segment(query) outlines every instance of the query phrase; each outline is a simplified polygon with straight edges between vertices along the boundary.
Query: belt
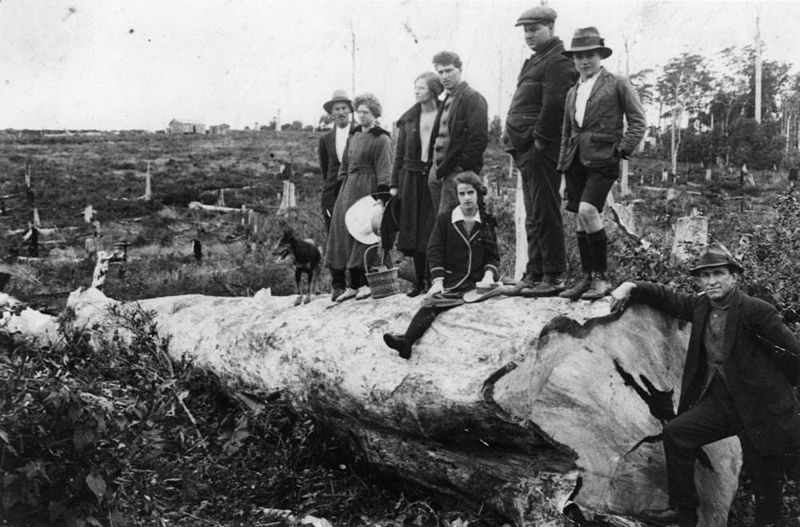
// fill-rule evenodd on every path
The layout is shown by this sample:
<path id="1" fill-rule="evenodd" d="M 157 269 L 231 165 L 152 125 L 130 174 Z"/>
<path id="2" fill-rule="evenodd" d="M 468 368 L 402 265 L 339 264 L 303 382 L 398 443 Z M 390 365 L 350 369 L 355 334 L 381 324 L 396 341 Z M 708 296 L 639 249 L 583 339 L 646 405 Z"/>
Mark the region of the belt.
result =
<path id="1" fill-rule="evenodd" d="M 407 158 L 403 160 L 402 169 L 411 172 L 426 172 L 430 169 L 431 163 L 426 161 L 407 159 Z"/>

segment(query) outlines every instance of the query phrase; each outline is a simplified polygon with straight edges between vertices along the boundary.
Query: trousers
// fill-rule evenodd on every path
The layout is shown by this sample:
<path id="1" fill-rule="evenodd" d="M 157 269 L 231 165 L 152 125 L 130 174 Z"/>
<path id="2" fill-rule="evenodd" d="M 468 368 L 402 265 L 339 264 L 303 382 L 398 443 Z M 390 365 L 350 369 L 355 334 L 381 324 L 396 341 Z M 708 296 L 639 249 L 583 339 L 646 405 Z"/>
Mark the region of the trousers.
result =
<path id="1" fill-rule="evenodd" d="M 559 193 L 561 177 L 556 168 L 556 162 L 539 152 L 532 146 L 532 152 L 521 169 L 522 175 L 523 197 L 526 215 L 525 225 L 528 248 L 528 261 L 525 273 L 531 276 L 552 275 L 566 272 L 566 254 L 561 207 L 561 197 Z"/>
<path id="2" fill-rule="evenodd" d="M 744 468 L 751 476 L 756 497 L 756 525 L 762 525 L 776 522 L 780 516 L 783 469 L 781 456 L 765 456 L 758 452 L 744 432 L 742 423 L 736 411 L 732 400 L 722 379 L 715 373 L 705 394 L 695 406 L 665 424 L 663 432 L 663 442 L 665 454 L 670 507 L 677 509 L 696 509 L 699 503 L 694 477 L 694 463 L 702 446 L 738 434 L 742 447 Z"/>
<path id="3" fill-rule="evenodd" d="M 457 173 L 453 172 L 439 179 L 434 163 L 429 173 L 428 184 L 430 193 L 432 200 L 435 213 L 437 215 L 444 212 L 449 212 L 459 204 L 455 179 Z"/>

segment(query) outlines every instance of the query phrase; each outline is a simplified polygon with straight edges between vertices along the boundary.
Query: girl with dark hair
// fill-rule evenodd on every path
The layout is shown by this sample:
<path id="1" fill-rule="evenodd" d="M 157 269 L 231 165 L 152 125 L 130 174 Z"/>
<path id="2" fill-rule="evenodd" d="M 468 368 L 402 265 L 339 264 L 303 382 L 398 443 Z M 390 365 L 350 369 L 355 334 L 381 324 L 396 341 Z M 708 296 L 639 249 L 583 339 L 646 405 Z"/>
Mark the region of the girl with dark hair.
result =
<path id="1" fill-rule="evenodd" d="M 432 161 L 433 143 L 435 138 L 432 133 L 438 110 L 442 103 L 437 99 L 444 89 L 436 74 L 432 72 L 427 72 L 420 75 L 414 82 L 414 91 L 417 102 L 396 122 L 398 131 L 392 175 L 390 192 L 399 202 L 399 219 L 397 248 L 405 255 L 413 258 L 416 278 L 415 286 L 407 296 L 414 297 L 427 290 L 427 281 L 426 250 L 435 219 L 435 215 L 427 180 Z"/>
<path id="2" fill-rule="evenodd" d="M 498 277 L 499 256 L 498 252 L 494 218 L 486 212 L 484 198 L 488 191 L 474 172 L 463 172 L 456 177 L 459 205 L 450 212 L 439 214 L 432 232 L 428 246 L 427 255 L 432 284 L 422 305 L 413 318 L 404 334 L 384 333 L 384 340 L 389 347 L 396 350 L 402 358 L 410 358 L 413 343 L 421 337 L 440 313 L 463 303 L 463 294 L 474 287 L 479 282 L 495 282 Z"/>

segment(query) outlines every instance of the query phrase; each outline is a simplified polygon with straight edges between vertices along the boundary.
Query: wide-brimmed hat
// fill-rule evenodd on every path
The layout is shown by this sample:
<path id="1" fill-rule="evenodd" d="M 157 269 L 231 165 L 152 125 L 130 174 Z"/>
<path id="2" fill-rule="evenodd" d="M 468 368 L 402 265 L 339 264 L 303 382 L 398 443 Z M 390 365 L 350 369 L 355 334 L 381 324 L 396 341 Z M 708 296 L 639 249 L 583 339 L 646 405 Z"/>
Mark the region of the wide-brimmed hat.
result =
<path id="1" fill-rule="evenodd" d="M 701 271 L 706 269 L 724 266 L 743 274 L 744 269 L 742 265 L 730 252 L 722 243 L 713 243 L 704 247 L 703 251 L 693 267 L 689 270 L 690 274 L 697 276 Z"/>
<path id="2" fill-rule="evenodd" d="M 466 303 L 473 303 L 504 294 L 506 291 L 501 283 L 491 283 L 488 287 L 484 284 L 478 283 L 475 288 L 466 292 L 463 297 Z"/>
<path id="3" fill-rule="evenodd" d="M 345 224 L 348 231 L 353 238 L 362 243 L 368 245 L 376 244 L 380 239 L 379 235 L 381 222 L 383 216 L 384 208 L 382 202 L 368 195 L 355 202 L 345 213 Z"/>
<path id="4" fill-rule="evenodd" d="M 596 27 L 577 28 L 576 29 L 569 48 L 561 52 L 566 56 L 571 57 L 573 53 L 594 50 L 599 50 L 602 58 L 607 58 L 612 54 L 612 50 L 605 46 L 604 40 L 600 35 Z"/>
<path id="5" fill-rule="evenodd" d="M 329 115 L 332 111 L 333 103 L 340 102 L 345 102 L 349 107 L 352 113 L 353 112 L 353 108 L 351 99 L 347 95 L 346 91 L 342 90 L 335 90 L 332 95 L 331 99 L 323 104 L 323 108 Z"/>
<path id="6" fill-rule="evenodd" d="M 557 17 L 556 11 L 546 6 L 536 6 L 529 9 L 522 13 L 515 23 L 515 27 L 520 26 L 536 24 L 543 24 L 554 23 Z"/>

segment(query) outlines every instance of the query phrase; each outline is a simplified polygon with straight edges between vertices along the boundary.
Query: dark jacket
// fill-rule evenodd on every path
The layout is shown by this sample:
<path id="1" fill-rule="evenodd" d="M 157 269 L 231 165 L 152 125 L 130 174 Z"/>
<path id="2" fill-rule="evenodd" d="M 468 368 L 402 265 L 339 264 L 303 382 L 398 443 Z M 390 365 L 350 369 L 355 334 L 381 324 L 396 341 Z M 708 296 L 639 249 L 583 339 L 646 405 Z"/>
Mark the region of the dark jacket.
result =
<path id="1" fill-rule="evenodd" d="M 543 153 L 553 161 L 557 161 L 560 150 L 565 98 L 568 91 L 579 77 L 572 61 L 561 53 L 564 49 L 562 40 L 556 37 L 546 48 L 536 53 L 525 61 L 518 77 L 517 86 L 510 105 L 506 125 L 507 151 L 513 155 L 518 165 L 523 164 L 526 156 L 533 147 L 535 139 L 539 139 L 545 146 Z"/>
<path id="2" fill-rule="evenodd" d="M 397 120 L 397 136 L 391 181 L 391 187 L 398 187 L 399 209 L 399 224 L 398 249 L 407 254 L 416 253 L 425 254 L 435 217 L 427 179 L 433 153 L 433 145 L 435 137 L 431 132 L 430 143 L 424 147 L 428 150 L 428 162 L 421 162 L 422 148 L 420 134 L 420 124 L 421 108 L 420 104 L 415 104 Z M 437 106 L 441 106 L 441 102 L 437 100 Z"/>
<path id="3" fill-rule="evenodd" d="M 488 127 L 488 106 L 484 97 L 478 92 L 462 81 L 463 85 L 454 98 L 448 120 L 450 135 L 450 141 L 442 159 L 437 165 L 437 177 L 440 179 L 455 172 L 470 171 L 478 173 L 482 170 L 484 151 L 489 142 Z M 434 138 L 438 135 L 439 124 L 443 105 L 439 110 L 432 134 Z"/>
<path id="4" fill-rule="evenodd" d="M 790 366 L 800 354 L 800 342 L 783 324 L 775 308 L 769 304 L 735 290 L 726 317 L 723 354 L 728 355 L 722 367 L 723 379 L 744 426 L 744 432 L 762 455 L 778 455 L 782 453 L 796 453 L 800 445 L 800 409 L 791 384 L 797 380 L 786 374 L 795 369 Z M 631 298 L 649 305 L 679 319 L 691 322 L 692 327 L 683 375 L 678 410 L 679 414 L 693 407 L 703 395 L 707 373 L 706 354 L 703 337 L 712 305 L 705 295 L 679 293 L 659 284 L 637 282 Z"/>
<path id="5" fill-rule="evenodd" d="M 582 165 L 589 167 L 601 167 L 613 165 L 621 161 L 616 148 L 628 155 L 632 153 L 644 136 L 646 125 L 643 107 L 634 90 L 627 79 L 612 74 L 601 68 L 588 100 L 582 125 L 575 122 L 577 84 L 570 89 L 566 98 L 558 169 L 563 172 L 570 168 L 577 151 Z M 623 115 L 627 121 L 627 130 L 623 131 Z"/>
<path id="6" fill-rule="evenodd" d="M 332 210 L 334 204 L 340 187 L 340 182 L 337 177 L 340 165 L 340 162 L 336 154 L 336 147 L 335 143 L 336 131 L 336 126 L 320 137 L 319 141 L 318 150 L 319 163 L 322 175 L 323 182 L 321 198 L 323 207 Z M 351 123 L 350 132 L 352 134 L 354 127 Z"/>
<path id="7" fill-rule="evenodd" d="M 471 234 L 467 234 L 463 220 L 453 223 L 453 211 L 438 215 L 429 241 L 427 255 L 431 279 L 444 278 L 444 288 L 450 290 L 461 290 L 470 289 L 481 280 L 486 270 L 491 270 L 496 281 L 499 275 L 498 268 L 500 263 L 495 228 L 483 218 L 483 222 L 477 223 Z"/>

